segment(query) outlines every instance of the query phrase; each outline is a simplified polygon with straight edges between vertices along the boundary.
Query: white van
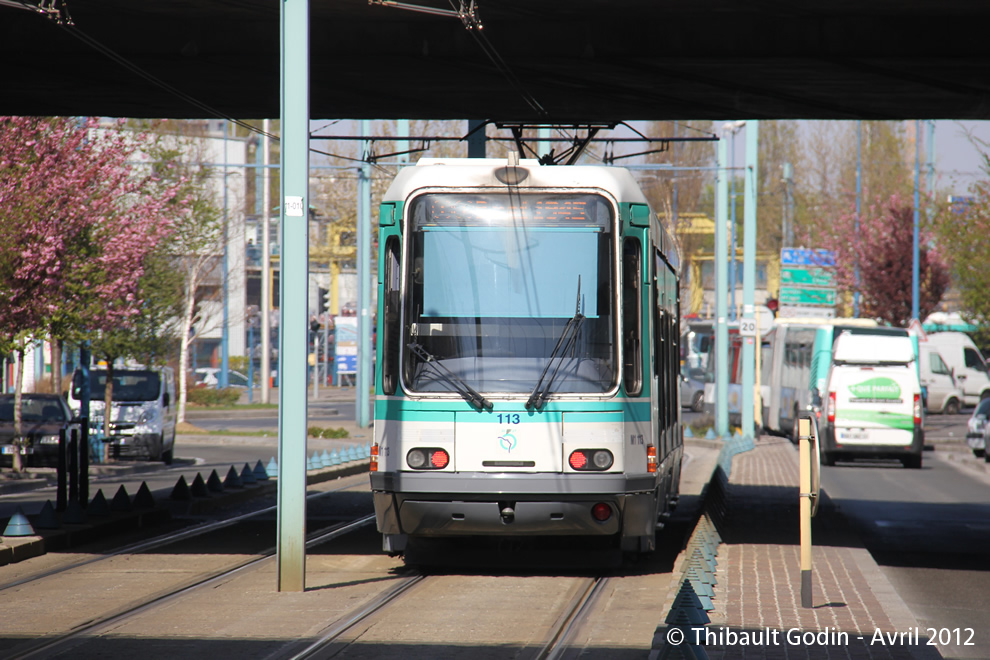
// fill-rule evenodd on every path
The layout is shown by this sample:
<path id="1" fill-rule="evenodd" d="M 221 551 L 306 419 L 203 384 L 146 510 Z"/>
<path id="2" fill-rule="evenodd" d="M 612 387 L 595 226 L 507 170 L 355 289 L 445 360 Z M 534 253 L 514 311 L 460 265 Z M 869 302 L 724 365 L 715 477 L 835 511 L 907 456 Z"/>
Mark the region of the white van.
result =
<path id="1" fill-rule="evenodd" d="M 173 461 L 176 427 L 175 379 L 171 367 L 150 369 L 113 369 L 113 394 L 109 436 L 104 441 L 112 445 L 111 450 L 115 456 L 124 455 L 142 456 L 169 464 Z M 107 371 L 103 369 L 90 369 L 90 420 L 91 432 L 102 432 Z M 67 399 L 74 415 L 79 416 L 81 404 L 79 400 L 83 379 L 81 370 L 75 370 Z"/>
<path id="2" fill-rule="evenodd" d="M 952 370 L 946 363 L 937 349 L 926 342 L 919 342 L 919 354 L 920 381 L 926 395 L 926 411 L 931 413 L 956 414 L 960 411 L 963 399 L 963 393 L 957 386 Z"/>
<path id="3" fill-rule="evenodd" d="M 910 337 L 855 334 L 844 332 L 835 341 L 824 400 L 826 420 L 821 449 L 821 460 L 824 465 L 834 465 L 836 460 L 860 457 L 897 457 L 907 468 L 920 468 L 922 463 L 923 437 L 921 392 L 914 345 Z"/>
<path id="4" fill-rule="evenodd" d="M 940 332 L 928 335 L 924 344 L 935 347 L 949 368 L 953 370 L 958 387 L 962 390 L 964 403 L 969 406 L 974 406 L 984 399 L 990 397 L 990 378 L 987 366 L 982 355 L 968 335 L 961 332 Z"/>

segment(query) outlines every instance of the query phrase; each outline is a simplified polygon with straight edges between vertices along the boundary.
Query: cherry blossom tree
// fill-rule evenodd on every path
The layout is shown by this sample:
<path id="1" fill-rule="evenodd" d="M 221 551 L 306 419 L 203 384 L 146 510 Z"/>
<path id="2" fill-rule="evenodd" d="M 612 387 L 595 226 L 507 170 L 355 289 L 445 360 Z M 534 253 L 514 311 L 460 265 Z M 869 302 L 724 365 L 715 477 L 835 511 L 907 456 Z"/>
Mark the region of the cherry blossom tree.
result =
<path id="1" fill-rule="evenodd" d="M 23 349 L 25 340 L 48 336 L 56 347 L 65 339 L 80 339 L 91 333 L 127 326 L 141 311 L 140 281 L 146 258 L 169 233 L 177 217 L 185 213 L 185 201 L 175 195 L 177 186 L 154 167 L 136 167 L 134 160 L 151 136 L 124 130 L 123 125 L 102 128 L 95 119 L 0 117 L 0 206 L 3 210 L 0 262 L 0 338 Z M 20 377 L 15 388 L 15 426 L 20 437 Z M 21 470 L 19 455 L 15 453 L 15 470 Z M 54 354 L 53 363 L 60 364 L 60 355 Z"/>
<path id="2" fill-rule="evenodd" d="M 895 194 L 884 200 L 878 200 L 864 211 L 857 226 L 855 213 L 848 213 L 823 227 L 822 247 L 835 251 L 837 288 L 849 298 L 857 289 L 861 295 L 861 316 L 879 319 L 897 327 L 906 327 L 911 320 L 912 301 L 913 238 L 913 207 Z M 923 319 L 936 309 L 950 283 L 949 269 L 932 233 L 926 230 L 920 232 L 919 281 L 919 318 Z"/>

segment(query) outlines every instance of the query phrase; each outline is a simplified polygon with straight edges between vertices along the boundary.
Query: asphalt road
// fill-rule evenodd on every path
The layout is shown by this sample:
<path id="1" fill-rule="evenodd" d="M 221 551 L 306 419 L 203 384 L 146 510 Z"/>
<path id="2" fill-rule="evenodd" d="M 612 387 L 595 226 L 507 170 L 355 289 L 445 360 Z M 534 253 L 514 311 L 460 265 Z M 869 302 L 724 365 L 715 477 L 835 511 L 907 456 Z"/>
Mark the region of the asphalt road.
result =
<path id="1" fill-rule="evenodd" d="M 923 470 L 903 469 L 898 462 L 862 461 L 822 469 L 822 488 L 832 502 L 852 521 L 882 570 L 924 628 L 920 635 L 941 636 L 939 648 L 944 658 L 990 658 L 990 477 L 962 444 L 968 412 L 953 416 L 930 416 L 926 421 L 926 443 L 931 448 L 924 453 Z"/>
<path id="2" fill-rule="evenodd" d="M 221 411 L 212 417 L 206 412 L 199 413 L 194 417 L 190 416 L 188 421 L 201 429 L 211 431 L 229 430 L 234 431 L 278 431 L 278 413 L 274 408 L 269 411 L 252 411 L 250 416 L 240 416 Z M 307 407 L 309 422 L 324 426 L 333 426 L 334 422 L 340 422 L 345 420 L 354 421 L 356 413 L 356 406 L 354 400 L 341 400 L 333 401 L 317 400 L 308 402 Z M 370 402 L 371 410 L 374 402 Z"/>

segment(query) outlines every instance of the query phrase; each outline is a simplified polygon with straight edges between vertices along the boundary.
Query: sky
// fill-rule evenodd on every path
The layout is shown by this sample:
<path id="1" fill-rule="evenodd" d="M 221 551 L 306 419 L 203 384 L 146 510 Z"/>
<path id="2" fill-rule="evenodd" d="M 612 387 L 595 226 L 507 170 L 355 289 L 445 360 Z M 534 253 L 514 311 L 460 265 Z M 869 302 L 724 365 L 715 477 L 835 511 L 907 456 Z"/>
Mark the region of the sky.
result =
<path id="1" fill-rule="evenodd" d="M 984 175 L 981 171 L 982 158 L 977 147 L 970 142 L 966 135 L 967 130 L 971 131 L 975 136 L 990 144 L 990 121 L 936 120 L 935 134 L 936 154 L 936 173 L 939 188 L 951 190 L 951 194 L 962 195 L 967 194 L 969 185 L 978 177 Z M 311 130 L 321 129 L 320 134 L 357 135 L 360 129 L 356 122 L 345 120 L 331 122 L 325 121 L 311 121 Z M 735 153 L 737 165 L 741 166 L 744 160 L 745 145 L 743 136 L 741 132 L 737 139 Z M 639 146 L 621 145 L 616 148 L 616 152 L 639 150 Z M 632 136 L 630 131 L 620 128 L 610 135 L 619 136 Z M 642 130 L 641 122 L 629 122 Z M 354 165 L 334 160 L 335 165 Z M 923 146 L 922 159 L 927 158 Z M 990 153 L 990 145 L 985 149 Z M 490 156 L 497 156 L 490 151 Z M 923 128 L 923 135 L 927 135 Z"/>
<path id="2" fill-rule="evenodd" d="M 936 173 L 940 187 L 951 187 L 953 194 L 966 194 L 969 184 L 976 178 L 982 175 L 981 169 L 982 161 L 979 150 L 969 142 L 965 133 L 968 128 L 974 135 L 990 144 L 990 121 L 937 120 L 935 130 L 936 160 Z M 985 150 L 990 151 L 989 145 Z"/>

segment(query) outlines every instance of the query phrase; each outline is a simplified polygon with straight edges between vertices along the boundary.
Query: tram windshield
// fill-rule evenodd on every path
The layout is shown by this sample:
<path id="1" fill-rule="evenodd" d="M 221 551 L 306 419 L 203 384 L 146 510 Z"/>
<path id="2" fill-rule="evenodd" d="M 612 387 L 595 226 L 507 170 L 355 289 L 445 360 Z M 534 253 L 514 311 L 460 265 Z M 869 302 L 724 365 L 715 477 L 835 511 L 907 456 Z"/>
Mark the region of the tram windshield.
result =
<path id="1" fill-rule="evenodd" d="M 612 205 L 601 195 L 573 193 L 496 194 L 435 193 L 422 195 L 411 202 L 406 282 L 403 380 L 411 392 L 458 392 L 461 386 L 484 393 L 530 394 L 542 379 L 548 394 L 608 392 L 616 386 L 615 307 L 617 303 L 614 278 L 614 218 Z M 554 351 L 563 335 L 567 341 Z"/>

